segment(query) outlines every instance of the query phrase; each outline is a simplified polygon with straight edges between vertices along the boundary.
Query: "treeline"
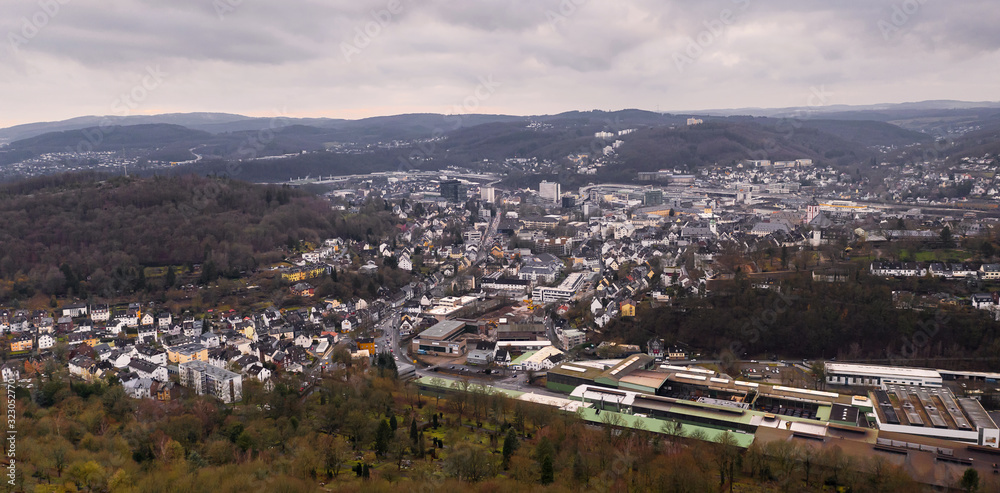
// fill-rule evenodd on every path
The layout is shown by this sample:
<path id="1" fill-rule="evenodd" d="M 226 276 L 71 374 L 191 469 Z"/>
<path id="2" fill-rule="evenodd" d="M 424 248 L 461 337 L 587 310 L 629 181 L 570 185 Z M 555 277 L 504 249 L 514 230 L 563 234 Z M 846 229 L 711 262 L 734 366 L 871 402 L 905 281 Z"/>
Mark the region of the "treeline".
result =
<path id="1" fill-rule="evenodd" d="M 4 186 L 0 192 L 0 300 L 23 299 L 40 292 L 47 295 L 100 296 L 106 297 L 148 288 L 143 268 L 174 266 L 178 272 L 193 272 L 195 264 L 202 264 L 202 283 L 221 277 L 236 277 L 261 265 L 276 261 L 306 242 L 316 244 L 326 238 L 342 236 L 373 241 L 392 232 L 397 221 L 384 211 L 387 206 L 381 199 L 363 209 L 371 214 L 353 216 L 332 210 L 327 200 L 284 186 L 250 184 L 234 180 L 196 176 L 100 179 L 100 175 L 84 174 L 41 178 Z"/>
<path id="2" fill-rule="evenodd" d="M 635 318 L 615 321 L 602 334 L 604 338 L 643 343 L 655 335 L 671 343 L 681 342 L 696 348 L 714 351 L 732 350 L 736 357 L 778 354 L 787 357 L 871 359 L 895 360 L 900 365 L 907 360 L 937 358 L 959 358 L 978 359 L 977 366 L 996 366 L 1000 360 L 1000 325 L 986 312 L 967 307 L 942 305 L 936 310 L 895 309 L 891 289 L 887 281 L 859 273 L 848 282 L 838 283 L 813 282 L 808 274 L 784 280 L 774 289 L 753 289 L 747 280 L 736 281 L 704 298 L 682 298 L 673 305 L 652 308 L 647 304 L 641 304 Z"/>
<path id="3" fill-rule="evenodd" d="M 70 383 L 53 364 L 39 372 L 34 389 L 18 393 L 16 477 L 1 486 L 7 491 L 83 490 L 120 492 L 203 491 L 422 491 L 717 491 L 755 487 L 765 491 L 819 491 L 826 487 L 842 487 L 849 491 L 900 491 L 917 487 L 901 468 L 879 460 L 867 465 L 845 456 L 836 446 L 821 453 L 786 441 L 756 446 L 745 452 L 735 447 L 733 436 L 725 433 L 712 442 L 698 428 L 668 423 L 656 430 L 624 427 L 620 415 L 605 411 L 601 427 L 590 426 L 574 414 L 513 399 L 461 380 L 443 395 L 359 370 L 356 364 L 331 373 L 303 397 L 291 383 L 278 379 L 270 391 L 255 381 L 245 381 L 242 402 L 228 406 L 206 397 L 186 397 L 168 402 L 129 399 L 118 385 Z M 338 349 L 333 361 L 352 365 L 350 355 Z M 378 372 L 391 376 L 391 368 Z"/>

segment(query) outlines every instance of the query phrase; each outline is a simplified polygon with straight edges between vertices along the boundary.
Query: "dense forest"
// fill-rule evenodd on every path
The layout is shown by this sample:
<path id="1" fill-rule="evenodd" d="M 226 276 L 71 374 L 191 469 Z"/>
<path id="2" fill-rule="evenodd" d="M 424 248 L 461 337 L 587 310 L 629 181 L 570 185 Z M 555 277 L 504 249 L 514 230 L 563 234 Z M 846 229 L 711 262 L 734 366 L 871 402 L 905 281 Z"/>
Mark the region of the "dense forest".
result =
<path id="1" fill-rule="evenodd" d="M 188 270 L 200 263 L 210 272 L 208 282 L 219 276 L 233 277 L 281 259 L 290 250 L 306 242 L 316 244 L 325 238 L 338 237 L 368 241 L 389 235 L 396 223 L 379 200 L 370 202 L 359 215 L 332 210 L 329 201 L 288 187 L 255 185 L 228 179 L 199 177 L 107 178 L 92 174 L 68 175 L 28 180 L 0 187 L 0 280 L 0 299 L 28 298 L 37 292 L 60 296 L 110 295 L 117 291 L 128 292 L 142 288 L 145 267 L 174 267 Z"/>
<path id="2" fill-rule="evenodd" d="M 16 473 L 12 483 L 2 482 L 3 491 L 215 492 L 386 491 L 658 491 L 686 492 L 731 491 L 818 491 L 838 485 L 855 492 L 917 490 L 917 485 L 899 468 L 883 460 L 876 464 L 860 463 L 834 447 L 819 453 L 792 442 L 769 443 L 741 451 L 725 432 L 715 441 L 705 441 L 703 431 L 668 425 L 659 430 L 623 428 L 620 415 L 605 411 L 603 427 L 588 426 L 577 415 L 517 400 L 459 381 L 451 392 L 421 391 L 417 385 L 392 379 L 392 369 L 382 365 L 365 372 L 340 349 L 334 359 L 349 365 L 330 373 L 305 396 L 279 378 L 271 391 L 252 381 L 245 382 L 242 402 L 229 406 L 207 397 L 181 397 L 168 402 L 128 399 L 118 384 L 70 383 L 55 364 L 37 370 L 34 389 L 18 391 L 17 412 Z"/>
<path id="3" fill-rule="evenodd" d="M 870 359 L 904 364 L 908 360 L 915 364 L 934 358 L 950 358 L 949 367 L 996 367 L 1000 362 L 1000 323 L 992 320 L 988 313 L 965 306 L 942 305 L 936 310 L 898 309 L 894 307 L 891 282 L 865 275 L 862 271 L 849 282 L 837 283 L 813 282 L 807 274 L 781 282 L 772 289 L 755 289 L 745 280 L 738 280 L 705 298 L 681 298 L 675 306 L 652 307 L 641 303 L 635 319 L 618 319 L 603 331 L 602 337 L 633 342 L 647 340 L 655 335 L 671 343 L 680 342 L 695 348 L 710 348 L 733 351 L 737 357 L 780 355 L 787 357 Z"/>

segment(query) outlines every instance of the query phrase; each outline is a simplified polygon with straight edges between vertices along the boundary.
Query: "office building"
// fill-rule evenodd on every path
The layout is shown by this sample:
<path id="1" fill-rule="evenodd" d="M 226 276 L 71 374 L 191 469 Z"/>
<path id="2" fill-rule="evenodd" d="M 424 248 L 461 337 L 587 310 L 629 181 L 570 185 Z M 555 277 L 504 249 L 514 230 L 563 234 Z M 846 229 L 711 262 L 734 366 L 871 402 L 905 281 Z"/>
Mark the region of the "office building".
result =
<path id="1" fill-rule="evenodd" d="M 440 195 L 448 201 L 451 202 L 465 202 L 465 197 L 464 188 L 459 180 L 446 180 L 441 182 L 440 183 Z"/>
<path id="2" fill-rule="evenodd" d="M 558 203 L 560 201 L 561 193 L 561 187 L 559 183 L 555 182 L 543 181 L 539 185 L 539 196 L 554 203 Z"/>

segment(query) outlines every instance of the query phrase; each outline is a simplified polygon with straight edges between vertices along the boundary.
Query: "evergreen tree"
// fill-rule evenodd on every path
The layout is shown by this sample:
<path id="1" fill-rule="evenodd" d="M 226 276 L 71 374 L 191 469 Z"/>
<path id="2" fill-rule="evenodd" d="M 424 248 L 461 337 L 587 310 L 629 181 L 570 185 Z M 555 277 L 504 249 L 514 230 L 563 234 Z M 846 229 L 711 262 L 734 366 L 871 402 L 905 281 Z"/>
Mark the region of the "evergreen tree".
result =
<path id="1" fill-rule="evenodd" d="M 554 471 L 553 460 L 550 455 L 547 455 L 542 458 L 540 466 L 541 474 L 540 479 L 540 483 L 546 485 L 551 484 L 554 480 Z"/>
<path id="2" fill-rule="evenodd" d="M 374 450 L 378 456 L 384 456 L 388 450 L 389 442 L 392 438 L 393 433 L 388 422 L 385 420 L 381 420 L 378 427 L 376 434 Z"/>
<path id="3" fill-rule="evenodd" d="M 508 469 L 510 458 L 512 457 L 519 445 L 516 434 L 512 427 L 507 429 L 507 432 L 503 443 L 502 454 L 502 466 L 504 470 Z"/>
<path id="4" fill-rule="evenodd" d="M 168 266 L 167 271 L 165 275 L 165 287 L 168 289 L 173 287 L 176 282 L 176 277 L 173 266 Z"/>
<path id="5" fill-rule="evenodd" d="M 398 422 L 396 417 L 393 413 L 390 417 L 389 421 L 389 425 L 392 431 L 394 432 L 397 430 L 398 426 Z"/>
<path id="6" fill-rule="evenodd" d="M 411 420 L 410 431 L 409 430 L 411 440 L 415 446 L 417 445 L 418 435 L 417 423 L 416 423 L 415 417 Z"/>
<path id="7" fill-rule="evenodd" d="M 541 473 L 540 482 L 543 484 L 551 484 L 554 480 L 554 470 L 553 457 L 555 454 L 555 447 L 547 437 L 543 437 L 537 445 L 535 451 L 536 459 L 539 463 Z"/>

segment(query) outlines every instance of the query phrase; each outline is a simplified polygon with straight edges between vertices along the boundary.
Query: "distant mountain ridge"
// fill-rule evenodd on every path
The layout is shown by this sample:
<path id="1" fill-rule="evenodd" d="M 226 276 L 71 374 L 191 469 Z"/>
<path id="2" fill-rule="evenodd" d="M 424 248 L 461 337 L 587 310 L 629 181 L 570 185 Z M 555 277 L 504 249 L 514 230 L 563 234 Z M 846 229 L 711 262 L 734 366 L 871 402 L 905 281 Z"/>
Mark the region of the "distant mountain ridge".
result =
<path id="1" fill-rule="evenodd" d="M 408 135 L 407 126 L 413 132 L 429 132 L 436 129 L 453 130 L 455 122 L 460 122 L 461 126 L 473 126 L 486 123 L 535 120 L 544 122 L 551 119 L 588 118 L 592 111 L 569 111 L 553 115 L 492 115 L 480 114 L 448 115 L 427 113 L 380 116 L 357 119 L 321 118 L 299 118 L 277 115 L 269 117 L 254 117 L 237 114 L 216 112 L 173 113 L 153 115 L 107 116 L 83 116 L 60 121 L 28 123 L 0 129 L 0 144 L 13 142 L 46 133 L 112 125 L 165 124 L 179 125 L 216 134 L 229 132 L 256 131 L 266 128 L 300 125 L 340 130 L 346 133 L 360 133 L 362 128 L 371 131 L 390 129 L 400 135 Z M 745 108 L 680 111 L 664 113 L 635 109 L 599 113 L 632 119 L 662 120 L 662 116 L 748 116 L 807 120 L 812 118 L 890 121 L 904 118 L 917 118 L 921 112 L 933 116 L 954 112 L 994 114 L 1000 112 L 1000 102 L 972 102 L 953 100 L 934 100 L 917 102 L 864 105 L 837 105 L 777 108 Z"/>
<path id="2" fill-rule="evenodd" d="M 6 180 L 27 174 L 22 170 L 41 163 L 57 163 L 51 168 L 91 169 L 96 161 L 80 160 L 75 153 L 91 151 L 121 153 L 121 158 L 141 159 L 134 170 L 139 173 L 145 163 L 199 174 L 225 172 L 230 162 L 241 161 L 243 180 L 275 182 L 297 176 L 336 175 L 410 168 L 441 169 L 451 166 L 476 169 L 484 163 L 502 163 L 508 158 L 531 158 L 569 166 L 568 155 L 600 156 L 617 140 L 624 141 L 615 152 L 615 166 L 601 167 L 598 178 L 634 178 L 638 172 L 662 169 L 696 169 L 706 165 L 734 163 L 741 159 L 814 159 L 818 164 L 840 166 L 869 165 L 881 152 L 934 142 L 935 138 L 980 135 L 980 142 L 958 141 L 968 153 L 988 148 L 990 132 L 1000 132 L 1000 108 L 940 109 L 977 104 L 957 102 L 927 102 L 904 105 L 882 105 L 882 109 L 798 114 L 791 116 L 672 114 L 633 109 L 614 111 L 574 111 L 540 116 L 408 114 L 349 120 L 321 118 L 257 118 L 225 113 L 199 113 L 120 117 L 82 117 L 65 121 L 23 125 L 0 130 L 0 138 L 28 135 L 0 148 L 0 179 Z M 697 117 L 703 124 L 688 125 L 690 117 Z M 56 157 L 33 161 L 48 154 Z"/>

